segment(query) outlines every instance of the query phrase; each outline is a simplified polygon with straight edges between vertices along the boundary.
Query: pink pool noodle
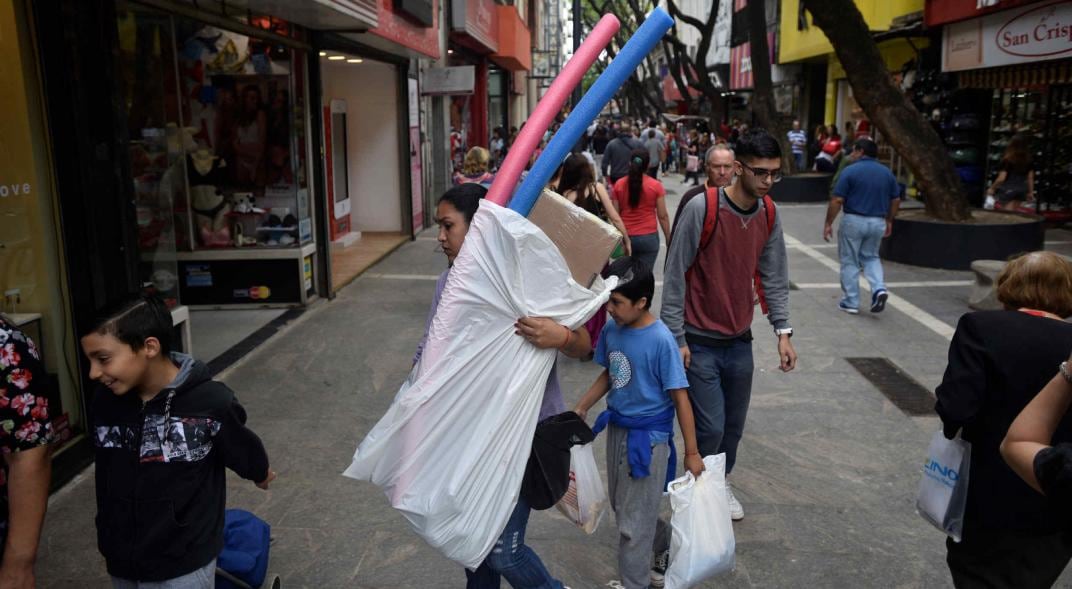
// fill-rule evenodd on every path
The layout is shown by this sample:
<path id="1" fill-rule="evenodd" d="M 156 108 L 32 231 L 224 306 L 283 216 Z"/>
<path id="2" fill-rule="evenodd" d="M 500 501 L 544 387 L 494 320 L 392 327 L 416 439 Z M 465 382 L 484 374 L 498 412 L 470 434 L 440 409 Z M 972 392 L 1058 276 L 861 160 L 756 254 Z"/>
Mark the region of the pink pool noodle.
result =
<path id="1" fill-rule="evenodd" d="M 538 146 L 541 139 L 572 92 L 581 82 L 585 74 L 621 27 L 618 18 L 611 14 L 606 14 L 600 20 L 555 79 L 522 128 L 499 170 L 486 196 L 488 200 L 502 206 L 507 204 L 530 157 Z"/>

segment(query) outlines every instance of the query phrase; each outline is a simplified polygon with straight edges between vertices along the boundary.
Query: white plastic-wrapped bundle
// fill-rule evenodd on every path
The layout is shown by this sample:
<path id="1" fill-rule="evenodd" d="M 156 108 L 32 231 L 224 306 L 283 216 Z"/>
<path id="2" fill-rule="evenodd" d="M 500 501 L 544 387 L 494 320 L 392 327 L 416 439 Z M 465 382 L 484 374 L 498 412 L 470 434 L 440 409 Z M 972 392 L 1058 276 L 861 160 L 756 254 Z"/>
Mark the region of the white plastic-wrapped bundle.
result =
<path id="1" fill-rule="evenodd" d="M 419 365 L 402 386 L 390 408 L 361 443 L 345 476 L 370 481 L 382 488 L 393 507 L 401 511 L 421 537 L 451 559 L 473 570 L 484 560 L 501 533 L 517 500 L 546 383 L 557 351 L 538 349 L 514 333 L 514 323 L 521 317 L 547 317 L 575 329 L 584 323 L 607 299 L 617 279 L 597 280 L 589 290 L 575 282 L 560 251 L 541 230 L 519 214 L 484 200 L 474 218 L 462 248 L 449 275 Z"/>

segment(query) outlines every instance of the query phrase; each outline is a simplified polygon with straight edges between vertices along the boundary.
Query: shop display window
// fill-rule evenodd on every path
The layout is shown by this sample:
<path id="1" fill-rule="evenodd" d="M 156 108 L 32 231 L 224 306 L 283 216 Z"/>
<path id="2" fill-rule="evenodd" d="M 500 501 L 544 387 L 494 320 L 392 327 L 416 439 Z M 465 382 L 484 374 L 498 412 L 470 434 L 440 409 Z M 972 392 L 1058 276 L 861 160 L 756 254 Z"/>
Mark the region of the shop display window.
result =
<path id="1" fill-rule="evenodd" d="M 184 153 L 193 146 L 183 144 L 185 138 L 180 129 L 179 104 L 173 67 L 172 23 L 170 17 L 156 12 L 129 9 L 118 12 L 120 95 L 124 103 L 129 137 L 128 153 L 133 181 L 139 253 L 139 271 L 142 288 L 156 293 L 172 307 L 178 303 L 176 247 L 188 233 L 184 225 L 176 229 L 175 208 L 186 201 Z"/>
<path id="2" fill-rule="evenodd" d="M 173 296 L 176 253 L 226 249 L 294 248 L 313 240 L 306 156 L 305 69 L 302 53 L 287 46 L 133 5 L 120 5 L 118 20 L 121 50 L 120 67 L 128 118 L 129 147 L 138 209 L 139 242 L 143 261 L 143 283 L 166 297 Z M 286 35 L 290 26 L 272 19 L 252 17 L 246 23 Z"/>
<path id="3" fill-rule="evenodd" d="M 1072 190 L 1072 148 L 1068 147 L 1072 132 L 1072 87 L 1064 86 L 1041 87 L 995 90 L 993 94 L 992 115 L 987 161 L 987 173 L 988 185 L 994 181 L 1001 169 L 1002 157 L 1012 137 L 1018 134 L 1029 139 L 1034 171 L 1035 206 L 1042 212 L 1069 209 Z"/>

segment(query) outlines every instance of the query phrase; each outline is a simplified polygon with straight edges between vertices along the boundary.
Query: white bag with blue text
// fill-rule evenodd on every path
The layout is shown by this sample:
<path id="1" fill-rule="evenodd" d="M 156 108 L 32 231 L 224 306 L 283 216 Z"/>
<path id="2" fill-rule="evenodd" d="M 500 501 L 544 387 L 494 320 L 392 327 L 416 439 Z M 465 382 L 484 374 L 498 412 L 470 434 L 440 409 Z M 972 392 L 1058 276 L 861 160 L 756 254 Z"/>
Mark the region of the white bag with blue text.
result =
<path id="1" fill-rule="evenodd" d="M 735 538 L 728 503 L 728 494 L 725 472 L 726 455 L 722 454 L 703 457 L 705 471 L 697 478 L 688 472 L 668 485 L 672 511 L 671 523 L 672 533 L 668 568 L 665 575 L 665 589 L 686 589 L 716 575 L 733 570 L 735 563 Z"/>
<path id="2" fill-rule="evenodd" d="M 916 502 L 917 512 L 926 520 L 958 543 L 961 539 L 969 478 L 969 468 L 971 457 L 971 444 L 958 437 L 949 441 L 940 429 L 933 437 L 929 446 L 927 459 L 924 466 Z"/>
<path id="3" fill-rule="evenodd" d="M 558 351 L 538 348 L 515 334 L 515 323 L 519 317 L 547 317 L 572 329 L 580 326 L 606 302 L 618 279 L 598 280 L 588 289 L 573 280 L 568 265 L 556 246 L 536 225 L 513 211 L 483 200 L 447 280 L 418 365 L 401 387 L 387 411 L 360 444 L 344 476 L 374 482 L 422 538 L 449 559 L 475 570 L 492 550 L 517 502 L 547 381 Z"/>

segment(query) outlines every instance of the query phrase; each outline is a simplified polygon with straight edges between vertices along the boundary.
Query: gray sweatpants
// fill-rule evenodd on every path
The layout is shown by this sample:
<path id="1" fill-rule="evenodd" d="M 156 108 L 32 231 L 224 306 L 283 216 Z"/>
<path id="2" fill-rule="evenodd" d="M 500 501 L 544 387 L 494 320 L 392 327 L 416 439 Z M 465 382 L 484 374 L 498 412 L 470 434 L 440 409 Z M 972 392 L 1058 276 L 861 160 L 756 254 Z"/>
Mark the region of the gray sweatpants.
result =
<path id="1" fill-rule="evenodd" d="M 632 479 L 629 474 L 627 439 L 629 430 L 612 425 L 607 429 L 607 468 L 609 495 L 619 531 L 619 571 L 623 586 L 627 589 L 646 589 L 650 582 L 650 572 L 653 555 L 669 549 L 670 539 L 670 528 L 659 515 L 666 474 L 669 449 L 667 444 L 659 444 L 653 448 L 650 475 L 641 479 Z"/>

